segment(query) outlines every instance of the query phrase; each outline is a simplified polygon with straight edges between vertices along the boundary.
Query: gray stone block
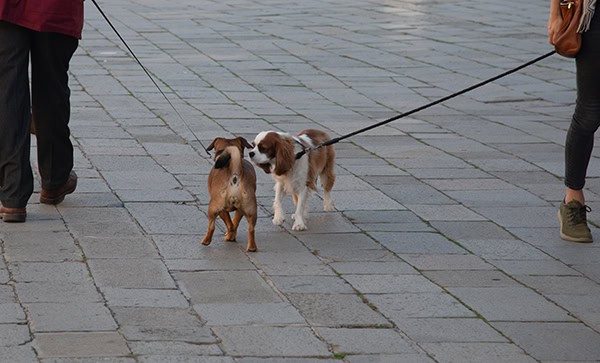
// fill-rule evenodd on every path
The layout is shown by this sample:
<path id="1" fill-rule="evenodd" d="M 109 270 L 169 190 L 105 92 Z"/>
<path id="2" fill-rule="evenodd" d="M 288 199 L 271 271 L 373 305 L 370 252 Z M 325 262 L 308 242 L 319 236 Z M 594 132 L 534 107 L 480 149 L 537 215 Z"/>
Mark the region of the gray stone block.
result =
<path id="1" fill-rule="evenodd" d="M 386 247 L 392 251 L 399 254 L 467 254 L 465 250 L 442 235 L 437 233 L 418 233 L 413 232 L 409 233 L 383 232 L 370 232 L 369 235 Z"/>
<path id="2" fill-rule="evenodd" d="M 356 295 L 336 294 L 289 294 L 289 299 L 300 311 L 311 326 L 340 327 L 391 327 L 390 323 L 379 313 L 374 310 Z"/>
<path id="3" fill-rule="evenodd" d="M 504 229 L 492 222 L 484 221 L 434 221 L 430 223 L 441 233 L 448 238 L 452 239 L 460 243 L 463 240 L 470 240 L 501 239 L 509 239 L 513 237 Z"/>
<path id="4" fill-rule="evenodd" d="M 522 287 L 499 287 L 497 288 L 448 288 L 450 292 L 475 311 L 476 311 L 488 321 L 557 321 L 570 322 L 574 321 L 567 311 L 552 303 L 547 300 L 542 296 L 530 289 Z M 516 306 L 520 307 L 517 309 L 513 308 Z"/>
<path id="5" fill-rule="evenodd" d="M 110 238 L 81 238 L 79 241 L 81 248 L 88 259 L 109 259 L 113 258 L 117 259 L 140 258 L 159 258 L 156 248 L 149 239 L 141 237 L 125 238 L 118 236 Z"/>
<path id="6" fill-rule="evenodd" d="M 577 323 L 512 322 L 500 322 L 491 324 L 496 328 L 525 350 L 533 357 L 539 360 L 545 361 L 549 360 L 570 361 L 592 361 L 597 359 L 600 355 L 600 334 L 599 334 L 583 324 Z"/>
<path id="7" fill-rule="evenodd" d="M 501 335 L 484 321 L 480 319 L 472 318 L 420 318 L 416 319 L 406 319 L 397 321 L 398 329 L 405 333 L 410 339 L 418 343 L 431 342 L 507 342 L 507 339 Z"/>
<path id="8" fill-rule="evenodd" d="M 34 342 L 39 357 L 44 358 L 63 357 L 67 358 L 72 357 L 123 357 L 128 356 L 130 352 L 125 341 L 121 335 L 115 332 L 74 332 L 72 333 L 42 333 L 36 334 Z"/>
<path id="9" fill-rule="evenodd" d="M 519 276 L 517 279 L 525 285 L 546 296 L 556 294 L 583 295 L 600 295 L 600 286 L 594 281 L 582 276 Z"/>
<path id="10" fill-rule="evenodd" d="M 129 341 L 182 341 L 199 344 L 216 343 L 216 340 L 209 328 L 205 327 L 196 314 L 188 309 L 166 308 L 147 308 L 143 307 L 135 308 L 114 307 L 112 310 L 123 334 Z"/>
<path id="11" fill-rule="evenodd" d="M 146 232 L 150 234 L 190 234 L 199 235 L 205 231 L 207 227 L 207 220 L 205 214 L 199 210 L 194 206 L 181 204 L 167 203 L 127 203 L 126 207 Z M 169 219 L 164 217 L 169 215 Z"/>
<path id="12" fill-rule="evenodd" d="M 309 328 L 300 327 L 215 327 L 214 331 L 222 340 L 222 346 L 227 355 L 242 356 L 279 357 L 327 357 L 331 355 L 325 344 L 317 338 Z"/>
<path id="13" fill-rule="evenodd" d="M 356 289 L 362 293 L 367 294 L 379 294 L 402 293 L 438 293 L 443 291 L 439 287 L 422 276 L 416 275 L 344 275 L 344 278 Z"/>
<path id="14" fill-rule="evenodd" d="M 405 254 L 399 256 L 418 270 L 494 270 L 495 268 L 479 257 L 475 255 L 403 255 Z"/>
<path id="15" fill-rule="evenodd" d="M 6 347 L 23 345 L 31 340 L 31 339 L 28 327 L 26 325 L 10 324 L 0 324 L 0 347 Z"/>
<path id="16" fill-rule="evenodd" d="M 35 333 L 44 332 L 88 331 L 104 331 L 115 330 L 117 326 L 109 310 L 103 304 L 97 303 L 66 303 L 37 303 L 25 304 L 29 314 L 31 322 L 31 328 Z"/>
<path id="17" fill-rule="evenodd" d="M 174 289 L 170 290 L 166 289 L 141 289 L 119 288 L 113 288 L 107 287 L 101 289 L 107 301 L 107 305 L 111 307 L 146 307 L 169 308 L 185 308 L 189 306 L 188 302 L 179 290 Z"/>
<path id="18" fill-rule="evenodd" d="M 454 362 L 475 363 L 479 362 L 500 363 L 511 363 L 515 362 L 526 363 L 533 363 L 537 361 L 530 356 L 516 345 L 505 343 L 470 343 L 424 343 L 420 346 L 433 357 L 436 361 L 446 363 Z"/>
<path id="19" fill-rule="evenodd" d="M 395 363 L 399 362 L 408 363 L 434 363 L 435 361 L 424 353 L 418 354 L 388 354 L 366 355 L 353 355 L 345 357 L 345 360 L 351 363 Z"/>
<path id="20" fill-rule="evenodd" d="M 265 303 L 280 302 L 281 298 L 276 293 L 263 279 L 259 274 L 253 271 L 212 271 L 208 272 L 182 272 L 175 275 L 176 280 L 178 281 L 182 290 L 190 299 L 193 304 L 214 303 Z"/>
<path id="21" fill-rule="evenodd" d="M 23 309 L 20 304 L 16 303 L 0 303 L 0 324 L 11 323 L 22 323 L 26 322 L 26 317 Z"/>
<path id="22" fill-rule="evenodd" d="M 356 275 L 363 274 L 368 275 L 391 274 L 418 274 L 417 270 L 416 270 L 403 261 L 398 260 L 393 262 L 370 262 L 368 261 L 364 262 L 360 261 L 354 262 L 335 262 L 330 264 L 331 268 L 341 275 L 352 274 Z"/>
<path id="23" fill-rule="evenodd" d="M 92 259 L 87 261 L 97 286 L 101 287 L 134 288 L 140 289 L 149 288 L 164 289 L 175 288 L 175 284 L 163 262 L 159 260 L 147 259 Z"/>
<path id="24" fill-rule="evenodd" d="M 284 293 L 342 293 L 351 294 L 355 292 L 348 283 L 342 279 L 336 276 L 273 276 L 271 279 L 277 288 Z"/>
<path id="25" fill-rule="evenodd" d="M 16 287 L 19 298 L 22 303 L 65 302 L 65 303 L 72 302 L 84 303 L 89 302 L 102 302 L 103 300 L 90 278 L 87 282 L 76 283 L 56 281 L 17 283 Z"/>
<path id="26" fill-rule="evenodd" d="M 236 363 L 233 358 L 229 357 L 217 356 L 197 356 L 183 355 L 179 356 L 175 355 L 145 355 L 138 358 L 140 363 L 162 363 L 166 362 L 175 363 Z"/>
<path id="27" fill-rule="evenodd" d="M 366 299 L 378 309 L 383 315 L 397 323 L 408 318 L 446 318 L 473 317 L 476 315 L 460 302 L 447 293 L 403 293 L 401 294 L 379 294 L 365 295 Z"/>
<path id="28" fill-rule="evenodd" d="M 67 283 L 82 283 L 90 281 L 90 277 L 85 263 L 81 262 L 67 262 L 48 263 L 44 262 L 22 262 L 11 264 L 11 270 L 15 281 L 20 282 L 42 282 L 61 281 Z"/>
<path id="29" fill-rule="evenodd" d="M 184 259 L 191 260 L 196 259 L 205 262 L 213 261 L 227 265 L 235 265 L 240 267 L 241 270 L 243 266 L 252 266 L 243 250 L 238 243 L 224 243 L 222 240 L 224 234 L 219 236 L 216 231 L 213 239 L 213 243 L 208 247 L 200 245 L 203 235 L 207 230 L 199 230 L 198 234 L 192 235 L 178 235 L 168 234 L 154 235 L 153 238 L 162 256 L 167 259 Z M 238 233 L 245 233 L 241 228 Z"/>
<path id="30" fill-rule="evenodd" d="M 80 251 L 76 247 L 72 237 L 68 233 L 60 232 L 37 232 L 21 231 L 23 232 L 6 233 L 3 239 L 5 244 L 5 255 L 8 262 L 21 262 L 25 261 L 32 262 L 58 262 L 78 260 L 82 258 Z"/>
<path id="31" fill-rule="evenodd" d="M 517 260 L 521 259 L 528 260 L 551 260 L 552 258 L 541 250 L 522 241 L 514 239 L 505 239 L 501 240 L 489 239 L 484 240 L 464 240 L 460 241 L 461 245 L 473 253 L 487 260 L 500 260 L 504 259 L 511 260 Z"/>
<path id="32" fill-rule="evenodd" d="M 461 205 L 455 204 L 450 204 L 444 205 L 440 204 L 436 205 L 420 204 L 405 204 L 409 209 L 426 221 L 487 221 L 488 219 L 475 211 L 473 211 Z"/>
<path id="33" fill-rule="evenodd" d="M 20 346 L 0 347 L 0 355 L 5 362 L 25 363 L 34 362 L 38 362 L 38 359 L 34 350 L 31 344 L 25 344 Z"/>
<path id="34" fill-rule="evenodd" d="M 251 304 L 239 303 L 235 304 L 227 303 L 217 303 L 215 304 L 198 304 L 194 305 L 195 311 L 206 321 L 208 325 L 215 326 L 244 325 L 276 325 L 280 326 L 289 325 L 305 325 L 306 321 L 304 319 L 293 306 L 285 303 L 269 303 Z"/>
<path id="35" fill-rule="evenodd" d="M 519 286 L 519 284 L 508 276 L 500 271 L 492 270 L 467 270 L 463 271 L 459 270 L 452 270 L 450 271 L 428 271 L 422 272 L 426 277 L 444 288 L 453 287 L 511 287 Z"/>
<path id="36" fill-rule="evenodd" d="M 128 343 L 133 354 L 138 355 L 142 357 L 147 356 L 161 356 L 165 357 L 166 361 L 170 361 L 171 357 L 189 357 L 198 356 L 221 355 L 223 354 L 219 346 L 215 344 L 197 344 L 184 342 L 162 341 L 152 341 L 148 342 L 138 341 Z"/>
<path id="37" fill-rule="evenodd" d="M 379 354 L 402 353 L 415 353 L 417 352 L 404 337 L 394 330 L 390 329 L 373 329 L 359 328 L 355 329 L 339 328 L 317 328 L 319 335 L 333 347 L 333 351 L 337 353 L 358 354 Z"/>

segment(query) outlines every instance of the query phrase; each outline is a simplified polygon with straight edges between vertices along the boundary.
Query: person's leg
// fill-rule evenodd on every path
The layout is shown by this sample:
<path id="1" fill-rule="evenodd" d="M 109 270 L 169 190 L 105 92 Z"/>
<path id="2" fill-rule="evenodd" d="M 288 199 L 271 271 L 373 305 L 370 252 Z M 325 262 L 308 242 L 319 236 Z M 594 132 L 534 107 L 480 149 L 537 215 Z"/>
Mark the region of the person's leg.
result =
<path id="1" fill-rule="evenodd" d="M 70 130 L 68 126 L 70 118 L 70 90 L 68 86 L 68 71 L 71 58 L 78 45 L 78 39 L 57 33 L 47 33 L 35 32 L 33 36 L 31 55 L 32 69 L 32 108 L 35 120 L 39 169 L 42 181 L 42 190 L 56 190 L 64 186 L 68 181 L 73 165 L 73 148 L 70 138 Z"/>
<path id="2" fill-rule="evenodd" d="M 568 240 L 582 242 L 591 242 L 591 234 L 587 226 L 585 200 L 583 189 L 594 142 L 594 134 L 600 125 L 600 72 L 598 72 L 598 64 L 600 64 L 600 15 L 595 14 L 590 30 L 584 34 L 582 48 L 576 59 L 577 75 L 577 100 L 574 115 L 566 138 L 565 157 L 565 181 L 566 189 L 564 203 L 561 204 L 559 215 L 561 222 L 561 237 Z"/>
<path id="3" fill-rule="evenodd" d="M 565 167 L 565 184 L 567 188 L 567 203 L 571 200 L 581 198 L 580 202 L 584 202 L 582 190 L 584 186 L 586 173 L 594 142 L 594 134 L 600 125 L 600 73 L 597 68 L 600 63 L 600 14 L 595 14 L 590 31 L 583 34 L 583 41 L 582 48 L 576 59 L 577 81 L 577 100 L 572 122 L 567 135 L 565 153 L 566 162 Z"/>
<path id="4" fill-rule="evenodd" d="M 0 200 L 4 208 L 25 208 L 30 197 L 33 192 L 33 176 L 30 163 L 30 141 L 29 126 L 30 104 L 28 71 L 30 39 L 30 30 L 8 23 L 0 21 Z"/>

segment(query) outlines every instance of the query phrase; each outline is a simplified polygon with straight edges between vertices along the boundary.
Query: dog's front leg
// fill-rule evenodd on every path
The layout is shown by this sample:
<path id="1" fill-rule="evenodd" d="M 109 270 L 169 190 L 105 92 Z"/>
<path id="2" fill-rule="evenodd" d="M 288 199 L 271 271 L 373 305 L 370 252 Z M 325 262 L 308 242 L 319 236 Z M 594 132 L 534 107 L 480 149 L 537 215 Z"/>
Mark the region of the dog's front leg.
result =
<path id="1" fill-rule="evenodd" d="M 283 198 L 285 197 L 285 193 L 283 184 L 279 182 L 276 182 L 275 187 L 275 196 L 273 206 L 274 212 L 274 216 L 272 221 L 274 225 L 278 225 L 279 226 L 283 224 L 285 220 L 285 216 L 282 205 Z"/>
<path id="2" fill-rule="evenodd" d="M 256 213 L 252 215 L 246 215 L 246 219 L 248 223 L 248 236 L 247 249 L 245 249 L 249 252 L 256 252 L 257 250 L 257 246 L 255 240 L 255 227 L 257 219 Z"/>
<path id="3" fill-rule="evenodd" d="M 298 231 L 307 230 L 305 219 L 306 219 L 306 212 L 308 200 L 310 193 L 308 188 L 303 188 L 298 194 L 298 199 L 296 207 L 296 210 L 294 214 L 294 221 L 292 229 Z"/>

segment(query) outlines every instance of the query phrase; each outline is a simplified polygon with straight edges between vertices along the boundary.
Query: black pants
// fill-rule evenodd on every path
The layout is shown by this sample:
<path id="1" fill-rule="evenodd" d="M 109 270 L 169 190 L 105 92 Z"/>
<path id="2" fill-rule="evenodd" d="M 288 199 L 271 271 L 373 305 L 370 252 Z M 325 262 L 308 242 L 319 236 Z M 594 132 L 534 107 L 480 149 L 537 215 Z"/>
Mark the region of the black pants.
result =
<path id="1" fill-rule="evenodd" d="M 43 188 L 50 190 L 59 188 L 66 182 L 73 167 L 73 147 L 70 140 L 70 131 L 68 125 L 70 117 L 70 90 L 68 86 L 68 70 L 70 60 L 78 45 L 78 39 L 57 33 L 46 33 L 34 31 L 8 23 L 0 21 L 0 200 L 5 207 L 16 208 L 25 207 L 33 191 L 33 177 L 30 161 L 30 145 L 29 120 L 32 111 L 35 119 L 39 169 Z M 29 61 L 31 55 L 31 95 L 29 83 Z"/>
<path id="2" fill-rule="evenodd" d="M 600 125 L 600 7 L 597 7 L 590 29 L 582 35 L 582 47 L 576 59 L 577 85 L 577 100 L 575 110 L 566 140 L 565 159 L 565 185 L 572 189 L 579 190 L 584 187 L 586 174 L 591 155 L 594 142 L 594 134 Z"/>

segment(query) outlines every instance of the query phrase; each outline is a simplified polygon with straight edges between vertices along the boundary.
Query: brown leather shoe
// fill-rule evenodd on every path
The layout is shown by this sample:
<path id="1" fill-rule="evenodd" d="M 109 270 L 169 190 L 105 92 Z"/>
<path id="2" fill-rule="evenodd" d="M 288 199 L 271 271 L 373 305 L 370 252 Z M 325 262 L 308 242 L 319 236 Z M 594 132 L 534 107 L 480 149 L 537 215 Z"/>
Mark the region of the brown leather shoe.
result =
<path id="1" fill-rule="evenodd" d="M 61 203 L 64 199 L 67 194 L 74 192 L 77 186 L 77 174 L 72 170 L 67 181 L 63 186 L 57 189 L 53 190 L 46 190 L 42 188 L 40 196 L 40 202 L 44 204 L 50 204 L 55 205 Z"/>
<path id="2" fill-rule="evenodd" d="M 4 222 L 8 222 L 21 223 L 26 221 L 26 208 L 8 208 L 0 205 L 0 217 Z"/>

